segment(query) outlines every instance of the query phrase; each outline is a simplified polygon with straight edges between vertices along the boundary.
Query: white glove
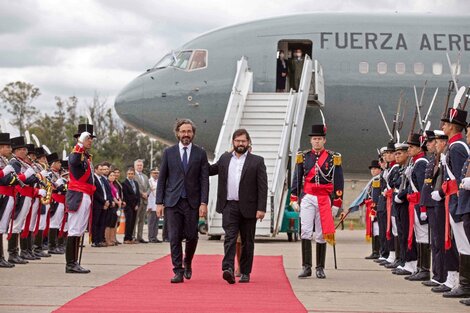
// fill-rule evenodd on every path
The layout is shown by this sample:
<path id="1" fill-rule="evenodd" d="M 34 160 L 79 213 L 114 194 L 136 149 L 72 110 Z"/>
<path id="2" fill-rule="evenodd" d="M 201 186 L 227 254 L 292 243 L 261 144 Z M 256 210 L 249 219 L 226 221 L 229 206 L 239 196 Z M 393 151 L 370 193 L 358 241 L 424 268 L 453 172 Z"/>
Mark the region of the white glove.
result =
<path id="1" fill-rule="evenodd" d="M 443 153 L 441 153 L 440 157 L 440 161 L 443 166 L 445 166 L 447 164 L 446 161 L 446 155 Z"/>
<path id="2" fill-rule="evenodd" d="M 64 184 L 64 180 L 61 178 L 60 178 L 55 182 L 55 186 L 58 187 L 62 186 Z"/>
<path id="3" fill-rule="evenodd" d="M 425 221 L 427 218 L 427 213 L 425 212 L 421 212 L 420 215 L 420 219 L 421 221 Z"/>
<path id="4" fill-rule="evenodd" d="M 5 176 L 11 173 L 15 172 L 15 169 L 9 164 L 2 169 L 4 170 L 2 170 Z"/>
<path id="5" fill-rule="evenodd" d="M 91 137 L 91 134 L 88 132 L 82 132 L 80 135 L 79 139 L 77 140 L 81 143 L 83 143 L 87 138 Z"/>
<path id="6" fill-rule="evenodd" d="M 435 191 L 431 192 L 431 198 L 436 201 L 442 201 L 442 197 L 440 196 L 439 191 Z"/>
<path id="7" fill-rule="evenodd" d="M 292 201 L 290 205 L 291 205 L 291 207 L 295 210 L 293 211 L 298 212 L 300 211 L 300 207 L 297 201 Z"/>
<path id="8" fill-rule="evenodd" d="M 38 193 L 41 197 L 45 198 L 43 197 L 46 197 L 47 193 L 46 190 L 42 189 L 39 189 Z"/>
<path id="9" fill-rule="evenodd" d="M 394 202 L 399 203 L 397 204 L 401 204 L 404 202 L 397 196 L 399 195 L 395 195 L 394 200 Z"/>
<path id="10" fill-rule="evenodd" d="M 470 177 L 466 177 L 462 179 L 461 184 L 462 188 L 466 190 L 470 190 Z"/>
<path id="11" fill-rule="evenodd" d="M 30 177 L 35 174 L 35 173 L 34 169 L 30 168 L 28 168 L 24 173 L 24 174 L 26 178 L 26 179 Z"/>
<path id="12" fill-rule="evenodd" d="M 332 215 L 335 217 L 338 213 L 340 208 L 336 206 L 332 206 Z"/>
<path id="13" fill-rule="evenodd" d="M 412 173 L 412 169 L 413 170 L 411 166 L 408 166 L 405 170 L 405 176 L 408 178 L 410 178 Z"/>

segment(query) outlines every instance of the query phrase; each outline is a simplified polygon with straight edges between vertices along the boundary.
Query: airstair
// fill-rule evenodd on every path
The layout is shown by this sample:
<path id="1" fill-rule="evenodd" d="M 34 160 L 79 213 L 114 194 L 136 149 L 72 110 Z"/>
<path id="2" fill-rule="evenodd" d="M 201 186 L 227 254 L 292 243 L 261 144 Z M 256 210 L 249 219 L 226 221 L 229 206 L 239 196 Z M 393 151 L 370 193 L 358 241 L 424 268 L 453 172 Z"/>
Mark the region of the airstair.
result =
<path id="1" fill-rule="evenodd" d="M 257 224 L 256 235 L 263 236 L 275 236 L 280 229 L 287 195 L 290 163 L 299 147 L 312 77 L 312 60 L 306 56 L 302 73 L 299 92 L 279 93 L 253 93 L 253 75 L 248 66 L 247 60 L 243 57 L 237 64 L 237 70 L 226 112 L 214 154 L 214 163 L 226 151 L 231 150 L 231 137 L 234 131 L 239 128 L 245 128 L 250 134 L 252 141 L 253 153 L 264 157 L 268 179 L 268 198 L 265 218 Z M 222 215 L 216 212 L 217 188 L 217 176 L 211 176 L 210 181 L 210 188 L 208 210 L 208 235 L 213 236 L 223 235 L 222 220 Z"/>

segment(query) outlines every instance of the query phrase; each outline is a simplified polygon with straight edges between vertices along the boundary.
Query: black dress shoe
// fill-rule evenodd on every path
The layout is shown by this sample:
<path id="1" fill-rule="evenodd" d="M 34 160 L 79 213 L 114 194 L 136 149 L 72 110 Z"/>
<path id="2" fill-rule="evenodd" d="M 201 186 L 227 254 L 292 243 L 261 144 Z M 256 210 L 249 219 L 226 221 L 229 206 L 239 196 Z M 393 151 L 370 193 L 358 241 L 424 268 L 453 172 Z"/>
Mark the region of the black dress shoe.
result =
<path id="1" fill-rule="evenodd" d="M 27 252 L 26 251 L 22 251 L 20 254 L 20 257 L 25 260 L 36 260 L 41 259 L 36 257 L 35 257 Z"/>
<path id="2" fill-rule="evenodd" d="M 37 256 L 42 258 L 43 257 L 50 257 L 52 256 L 48 253 L 44 251 L 40 250 L 35 250 L 34 253 Z"/>
<path id="3" fill-rule="evenodd" d="M 373 253 L 370 255 L 365 257 L 365 259 L 372 259 L 374 260 L 379 258 L 381 256 L 377 255 L 379 254 Z"/>
<path id="4" fill-rule="evenodd" d="M 435 287 L 432 288 L 431 291 L 437 293 L 442 293 L 446 292 L 451 291 L 451 290 L 452 289 L 447 286 L 443 284 L 442 285 Z"/>
<path id="5" fill-rule="evenodd" d="M 66 269 L 65 272 L 68 273 L 86 274 L 90 273 L 91 271 L 80 266 L 78 263 L 74 262 L 66 265 Z"/>
<path id="6" fill-rule="evenodd" d="M 16 264 L 25 264 L 29 263 L 28 261 L 24 259 L 17 255 L 13 256 L 9 256 L 8 261 L 9 263 Z"/>
<path id="7" fill-rule="evenodd" d="M 174 277 L 171 279 L 171 283 L 183 283 L 184 281 L 183 272 L 178 272 L 180 273 L 176 273 Z"/>
<path id="8" fill-rule="evenodd" d="M 235 283 L 235 279 L 233 271 L 230 267 L 229 269 L 223 271 L 223 279 L 229 283 L 229 284 L 233 284 Z"/>
<path id="9" fill-rule="evenodd" d="M 440 284 L 435 282 L 431 280 L 426 280 L 428 281 L 424 281 L 421 283 L 425 286 L 430 287 L 435 287 L 440 286 Z"/>
<path id="10" fill-rule="evenodd" d="M 411 281 L 428 281 L 430 278 L 430 272 L 425 270 L 423 270 L 413 275 L 408 279 Z"/>
<path id="11" fill-rule="evenodd" d="M 458 301 L 462 304 L 467 305 L 465 306 L 470 306 L 470 299 L 466 299 Z"/>
<path id="12" fill-rule="evenodd" d="M 460 284 L 458 287 L 454 288 L 450 291 L 443 294 L 443 297 L 448 298 L 466 298 L 470 297 L 470 289 L 468 288 L 462 287 Z"/>
<path id="13" fill-rule="evenodd" d="M 325 279 L 326 277 L 326 275 L 325 275 L 323 267 L 316 267 L 316 277 L 320 279 Z"/>
<path id="14" fill-rule="evenodd" d="M 139 241 L 139 243 L 145 243 L 145 244 L 149 242 L 143 239 L 141 239 L 137 241 Z"/>
<path id="15" fill-rule="evenodd" d="M 412 275 L 413 273 L 410 272 L 404 269 L 399 269 L 394 272 L 395 275 L 404 276 Z"/>
<path id="16" fill-rule="evenodd" d="M 0 268 L 11 268 L 15 266 L 15 265 L 7 261 L 2 257 L 1 259 L 0 257 Z"/>
<path id="17" fill-rule="evenodd" d="M 311 267 L 309 266 L 303 266 L 302 271 L 299 273 L 298 278 L 306 278 L 312 276 L 312 274 Z"/>
<path id="18" fill-rule="evenodd" d="M 190 280 L 192 276 L 192 270 L 191 266 L 185 266 L 184 271 L 184 278 Z"/>
<path id="19" fill-rule="evenodd" d="M 57 248 L 55 248 L 48 250 L 49 255 L 50 254 L 54 254 L 58 255 L 60 254 L 64 254 L 60 249 L 56 247 Z"/>
<path id="20" fill-rule="evenodd" d="M 239 283 L 249 283 L 250 279 L 250 275 L 248 274 L 241 274 L 241 276 L 239 280 Z"/>

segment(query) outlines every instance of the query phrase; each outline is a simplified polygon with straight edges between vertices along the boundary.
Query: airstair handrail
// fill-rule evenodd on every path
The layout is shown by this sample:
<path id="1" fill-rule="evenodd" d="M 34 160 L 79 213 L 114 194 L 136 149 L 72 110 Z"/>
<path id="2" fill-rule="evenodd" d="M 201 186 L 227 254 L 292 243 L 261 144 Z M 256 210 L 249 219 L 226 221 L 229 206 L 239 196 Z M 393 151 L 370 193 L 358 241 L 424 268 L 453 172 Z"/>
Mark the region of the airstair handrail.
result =
<path id="1" fill-rule="evenodd" d="M 253 84 L 253 76 L 248 66 L 247 59 L 246 57 L 242 57 L 237 63 L 237 70 L 231 92 L 224 118 L 216 146 L 214 152 L 214 161 L 217 161 L 222 154 L 230 148 L 232 134 L 239 126 L 242 116 L 248 93 L 252 92 Z M 216 212 L 217 184 L 217 176 L 211 176 L 210 181 L 208 222 L 209 228 L 211 224 L 211 220 L 215 217 Z"/>
<path id="2" fill-rule="evenodd" d="M 295 155 L 299 147 L 305 115 L 307 104 L 311 80 L 312 68 L 312 60 L 306 55 L 305 59 L 298 91 L 294 117 L 290 146 L 290 151 L 291 155 Z"/>
<path id="3" fill-rule="evenodd" d="M 296 96 L 292 89 L 291 89 L 288 100 L 287 113 L 284 122 L 277 158 L 275 164 L 272 183 L 270 191 L 270 195 L 273 202 L 275 212 L 271 216 L 271 222 L 273 227 L 272 235 L 277 234 L 279 222 L 280 217 L 278 213 L 282 210 L 284 203 L 281 203 L 283 198 L 283 192 L 286 176 L 287 178 L 287 164 L 289 160 L 289 146 L 292 129 L 296 100 Z"/>

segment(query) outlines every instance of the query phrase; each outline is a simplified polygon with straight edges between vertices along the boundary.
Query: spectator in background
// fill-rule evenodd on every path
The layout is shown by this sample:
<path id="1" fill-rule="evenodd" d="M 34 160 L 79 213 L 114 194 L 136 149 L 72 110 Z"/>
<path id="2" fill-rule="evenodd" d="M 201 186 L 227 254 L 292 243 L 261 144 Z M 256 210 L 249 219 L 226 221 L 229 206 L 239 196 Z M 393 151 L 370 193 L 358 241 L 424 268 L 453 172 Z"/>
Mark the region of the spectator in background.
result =
<path id="1" fill-rule="evenodd" d="M 137 211 L 139 208 L 141 198 L 138 183 L 134 180 L 135 174 L 134 168 L 129 168 L 127 171 L 127 176 L 126 180 L 122 183 L 123 189 L 124 200 L 126 204 L 124 211 L 126 220 L 125 234 L 124 241 L 125 244 L 131 244 L 136 243 L 133 239 L 133 234 L 135 226 L 135 219 Z"/>
<path id="2" fill-rule="evenodd" d="M 149 183 L 150 190 L 149 194 L 147 207 L 148 221 L 148 238 L 150 243 L 160 243 L 161 241 L 157 239 L 158 233 L 158 221 L 159 219 L 156 214 L 156 193 L 158 178 L 159 173 L 157 169 L 153 169 L 150 174 Z"/>
<path id="3" fill-rule="evenodd" d="M 102 170 L 103 165 L 99 163 L 95 169 L 95 174 L 94 185 L 97 187 L 93 195 L 92 218 L 92 247 L 102 247 L 106 246 L 104 236 L 106 210 L 108 209 L 111 203 L 111 197 L 109 197 L 104 184 L 103 183 L 104 176 Z"/>
<path id="4" fill-rule="evenodd" d="M 109 183 L 111 191 L 112 199 L 111 205 L 107 211 L 106 220 L 105 238 L 107 246 L 113 246 L 118 244 L 115 241 L 115 236 L 117 220 L 117 209 L 121 208 L 122 202 L 120 194 L 118 189 L 115 185 L 116 177 L 114 172 L 110 172 L 108 176 Z"/>
<path id="5" fill-rule="evenodd" d="M 120 222 L 121 215 L 124 214 L 124 209 L 126 206 L 124 199 L 123 191 L 123 187 L 119 180 L 120 180 L 120 169 L 116 168 L 112 170 L 115 176 L 115 179 L 113 184 L 116 189 L 120 199 L 121 199 L 121 206 L 118 210 L 119 214 L 118 218 L 118 222 L 116 224 L 114 232 L 114 242 L 119 245 L 119 244 L 123 244 L 117 240 L 117 235 L 116 237 L 118 227 Z"/>
<path id="6" fill-rule="evenodd" d="M 134 162 L 135 176 L 135 180 L 139 186 L 140 194 L 140 202 L 136 217 L 136 223 L 137 227 L 136 232 L 136 238 L 137 242 L 142 243 L 149 243 L 143 239 L 143 230 L 145 222 L 147 208 L 148 196 L 150 190 L 149 185 L 149 180 L 147 176 L 143 172 L 143 166 L 144 168 L 143 160 L 139 159 Z"/>
<path id="7" fill-rule="evenodd" d="M 296 49 L 293 57 L 290 61 L 289 76 L 289 81 L 290 87 L 296 91 L 300 90 L 299 89 L 300 82 L 303 68 L 304 60 L 302 56 L 302 50 L 300 49 Z"/>
<path id="8" fill-rule="evenodd" d="M 285 59 L 285 54 L 283 50 L 279 50 L 279 56 L 277 60 L 277 67 L 276 88 L 276 92 L 285 92 L 286 86 L 286 78 L 288 74 L 288 68 L 287 63 Z"/>

